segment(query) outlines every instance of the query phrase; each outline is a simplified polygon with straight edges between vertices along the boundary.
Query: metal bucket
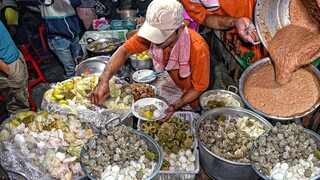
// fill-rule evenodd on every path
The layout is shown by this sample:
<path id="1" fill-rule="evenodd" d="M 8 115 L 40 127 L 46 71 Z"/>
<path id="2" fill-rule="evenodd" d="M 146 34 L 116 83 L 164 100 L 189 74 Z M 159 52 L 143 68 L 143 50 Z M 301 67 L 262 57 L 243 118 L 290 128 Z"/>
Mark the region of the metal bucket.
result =
<path id="1" fill-rule="evenodd" d="M 200 139 L 198 134 L 198 130 L 200 126 L 201 121 L 205 120 L 209 118 L 215 119 L 222 114 L 229 115 L 233 117 L 243 116 L 247 116 L 260 122 L 265 127 L 268 129 L 272 129 L 272 125 L 266 120 L 262 117 L 255 113 L 246 109 L 241 108 L 237 107 L 219 107 L 221 108 L 216 108 L 207 112 L 201 116 L 196 125 L 196 133 L 198 141 L 199 147 L 200 157 L 200 161 L 203 168 L 210 176 L 217 179 L 238 180 L 246 180 L 250 179 L 255 180 L 259 177 L 252 168 L 250 163 L 239 163 L 228 160 L 218 156 L 206 148 L 202 143 Z"/>
<path id="2" fill-rule="evenodd" d="M 246 78 L 250 72 L 266 64 L 267 63 L 271 63 L 271 61 L 269 57 L 265 58 L 264 58 L 250 65 L 242 74 L 239 81 L 239 89 L 240 95 L 243 101 L 248 108 L 262 116 L 268 119 L 281 120 L 290 120 L 300 118 L 305 116 L 309 114 L 315 110 L 320 104 L 320 100 L 308 111 L 303 114 L 298 114 L 294 116 L 290 117 L 283 117 L 267 114 L 259 110 L 254 108 L 248 101 L 244 95 L 244 84 L 246 80 Z M 320 73 L 318 69 L 316 67 L 312 66 L 312 70 L 318 78 L 320 81 Z"/>
<path id="3" fill-rule="evenodd" d="M 287 25 L 291 24 L 289 10 L 290 0 L 257 0 L 255 8 L 254 16 L 254 20 L 259 38 L 266 49 L 268 47 L 268 43 L 276 33 L 277 31 Z"/>
<path id="4" fill-rule="evenodd" d="M 135 10 L 123 10 L 119 11 L 120 16 L 122 20 L 126 20 L 126 25 L 133 26 L 137 25 L 136 24 L 136 15 L 137 11 Z"/>

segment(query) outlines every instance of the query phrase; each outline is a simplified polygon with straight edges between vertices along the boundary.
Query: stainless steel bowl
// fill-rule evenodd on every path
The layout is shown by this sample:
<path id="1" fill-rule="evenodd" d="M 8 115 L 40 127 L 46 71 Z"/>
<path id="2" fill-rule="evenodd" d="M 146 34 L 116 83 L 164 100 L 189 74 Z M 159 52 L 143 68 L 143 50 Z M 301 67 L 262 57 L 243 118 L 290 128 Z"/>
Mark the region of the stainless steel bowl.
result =
<path id="1" fill-rule="evenodd" d="M 86 49 L 87 49 L 88 52 L 90 57 L 97 56 L 108 55 L 112 55 L 123 42 L 119 39 L 115 38 L 106 38 L 102 39 L 96 40 L 87 45 Z M 96 50 L 96 47 L 105 47 L 112 46 L 110 45 L 115 46 L 109 50 L 105 50 L 105 48 L 100 49 Z"/>
<path id="2" fill-rule="evenodd" d="M 156 155 L 155 157 L 157 158 L 156 166 L 153 172 L 146 180 L 150 180 L 154 178 L 157 175 L 161 168 L 163 160 L 163 153 L 162 149 L 159 145 L 154 139 L 142 132 L 138 130 L 133 130 L 133 132 L 139 135 L 141 139 L 145 141 L 148 147 L 148 150 Z M 81 167 L 86 176 L 92 180 L 96 179 L 89 174 L 88 174 L 83 164 L 81 162 Z M 83 146 L 80 153 L 80 160 L 81 160 L 85 152 L 84 146 Z M 93 138 L 98 138 L 99 133 L 97 134 L 96 134 L 92 137 L 85 143 L 87 143 Z"/>
<path id="3" fill-rule="evenodd" d="M 304 127 L 304 132 L 310 135 L 310 137 L 314 140 L 317 145 L 317 149 L 319 149 L 320 147 L 320 135 L 316 133 L 315 132 L 308 129 L 305 129 Z M 257 169 L 255 167 L 255 162 L 253 161 L 251 161 L 251 165 L 255 172 L 262 178 L 268 180 L 266 179 L 271 179 L 269 178 L 264 174 L 262 173 Z M 255 147 L 254 143 L 253 143 L 250 150 L 250 156 L 251 156 L 253 152 Z M 311 179 L 309 180 L 316 180 L 320 178 L 320 174 L 316 176 L 315 176 Z M 257 143 L 258 139 L 257 138 L 255 143 Z M 264 135 L 265 135 L 268 133 L 266 132 Z"/>
<path id="4" fill-rule="evenodd" d="M 238 107 L 219 107 L 221 108 L 216 108 L 209 111 L 202 115 L 197 122 L 196 127 L 196 131 L 199 147 L 200 157 L 200 161 L 202 166 L 207 173 L 212 177 L 218 179 L 224 179 L 233 180 L 246 179 L 246 180 L 250 179 L 255 180 L 259 177 L 252 168 L 250 163 L 239 163 L 228 160 L 218 156 L 206 148 L 201 141 L 198 134 L 198 130 L 200 126 L 200 124 L 203 120 L 212 119 L 216 119 L 222 114 L 228 115 L 234 117 L 241 117 L 246 116 L 253 119 L 257 120 L 259 122 L 268 130 L 272 128 L 272 125 L 266 120 L 262 117 L 255 113 L 249 110 Z"/>
<path id="5" fill-rule="evenodd" d="M 201 108 L 204 110 L 211 110 L 208 108 L 204 107 L 205 105 L 203 103 L 203 99 L 208 96 L 212 94 L 217 94 L 219 93 L 224 94 L 228 94 L 230 95 L 240 103 L 240 107 L 244 107 L 244 104 L 240 96 L 235 93 L 232 92 L 227 90 L 217 89 L 215 90 L 210 90 L 205 92 L 201 95 L 199 99 Z"/>
<path id="6" fill-rule="evenodd" d="M 276 33 L 277 31 L 287 25 L 291 24 L 289 10 L 290 10 L 289 5 L 290 4 L 290 0 L 257 0 L 255 8 L 254 16 L 254 20 L 259 37 L 264 47 L 268 48 L 268 43 Z"/>
<path id="7" fill-rule="evenodd" d="M 109 62 L 110 56 L 97 56 L 95 57 L 89 58 L 83 61 L 78 65 L 76 67 L 75 72 L 75 76 L 81 76 L 84 72 L 88 72 L 91 74 L 96 73 L 100 73 L 102 74 L 108 62 Z M 126 63 L 116 72 L 115 76 L 121 79 L 125 79 L 126 81 L 130 81 L 126 79 L 126 78 L 130 76 L 130 65 Z"/>
<path id="8" fill-rule="evenodd" d="M 132 56 L 128 57 L 130 58 L 132 68 L 137 71 L 137 70 L 146 69 L 151 69 L 153 66 L 153 60 L 150 58 L 142 60 L 138 60 L 132 57 Z"/>
<path id="9" fill-rule="evenodd" d="M 109 56 L 98 56 L 94 57 L 87 59 L 83 61 L 78 65 L 77 66 L 75 72 L 75 76 L 80 76 L 85 72 L 89 72 L 90 74 L 95 73 L 101 73 L 105 70 L 104 69 L 110 58 Z"/>
<path id="10" fill-rule="evenodd" d="M 267 63 L 271 63 L 271 61 L 269 57 L 265 58 L 264 58 L 250 65 L 242 74 L 239 81 L 239 89 L 240 95 L 243 101 L 248 108 L 262 116 L 268 119 L 283 120 L 290 120 L 300 118 L 305 116 L 317 109 L 317 108 L 320 104 L 320 100 L 309 110 L 306 112 L 302 114 L 298 114 L 291 117 L 282 117 L 269 114 L 265 114 L 265 113 L 253 107 L 248 101 L 244 95 L 244 84 L 248 75 L 250 74 L 250 72 L 266 64 Z M 319 82 L 320 80 L 320 73 L 319 71 L 316 67 L 312 66 L 312 71 L 318 76 Z"/>
<path id="11" fill-rule="evenodd" d="M 122 20 L 126 20 L 126 25 L 134 25 L 135 27 L 136 23 L 136 18 L 137 10 L 122 10 L 120 11 L 119 12 L 120 16 Z"/>

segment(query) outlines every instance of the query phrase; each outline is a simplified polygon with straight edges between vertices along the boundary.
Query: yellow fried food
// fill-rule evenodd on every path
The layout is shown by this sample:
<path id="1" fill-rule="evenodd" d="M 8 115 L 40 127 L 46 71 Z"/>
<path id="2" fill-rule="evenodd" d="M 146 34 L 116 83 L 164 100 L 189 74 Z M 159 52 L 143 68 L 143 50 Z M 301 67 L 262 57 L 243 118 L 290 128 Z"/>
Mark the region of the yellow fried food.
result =
<path id="1" fill-rule="evenodd" d="M 152 119 L 153 115 L 152 111 L 148 110 L 145 112 L 145 117 L 149 119 Z"/>

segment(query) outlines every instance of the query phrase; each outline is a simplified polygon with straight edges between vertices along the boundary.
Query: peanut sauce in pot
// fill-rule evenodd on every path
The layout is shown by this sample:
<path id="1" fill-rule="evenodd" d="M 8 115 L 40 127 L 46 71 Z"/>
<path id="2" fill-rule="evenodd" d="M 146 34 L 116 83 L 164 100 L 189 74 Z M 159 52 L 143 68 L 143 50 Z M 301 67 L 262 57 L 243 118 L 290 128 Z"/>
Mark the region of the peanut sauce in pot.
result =
<path id="1" fill-rule="evenodd" d="M 275 80 L 275 74 L 274 67 L 271 63 L 267 63 L 250 72 L 245 80 L 244 87 L 244 95 L 248 101 L 254 108 L 259 110 L 267 114 L 282 117 L 292 117 L 296 115 L 302 114 L 306 112 L 312 108 L 315 104 L 319 102 L 320 96 L 320 92 L 319 90 L 320 86 L 318 77 L 312 72 L 303 68 L 299 69 L 293 73 L 290 81 L 284 85 L 278 84 Z"/>
<path id="2" fill-rule="evenodd" d="M 282 117 L 292 117 L 306 113 L 320 101 L 320 90 L 319 79 L 315 73 L 304 68 L 301 68 L 301 66 L 308 64 L 320 56 L 320 34 L 319 25 L 310 18 L 306 9 L 300 0 L 290 0 L 290 14 L 291 24 L 278 30 L 274 37 L 268 43 L 270 48 L 268 48 L 273 64 L 267 63 L 257 68 L 247 75 L 244 85 L 244 94 L 249 103 L 255 108 L 267 114 Z"/>

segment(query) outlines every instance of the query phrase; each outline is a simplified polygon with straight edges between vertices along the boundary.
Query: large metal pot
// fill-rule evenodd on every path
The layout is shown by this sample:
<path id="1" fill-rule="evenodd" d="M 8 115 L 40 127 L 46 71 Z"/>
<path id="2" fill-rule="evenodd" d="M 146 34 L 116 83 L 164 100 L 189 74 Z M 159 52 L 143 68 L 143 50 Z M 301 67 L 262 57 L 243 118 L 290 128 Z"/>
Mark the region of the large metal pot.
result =
<path id="1" fill-rule="evenodd" d="M 202 143 L 200 139 L 198 134 L 198 130 L 202 121 L 208 119 L 216 119 L 222 114 L 228 115 L 233 117 L 246 116 L 250 118 L 254 119 L 258 121 L 267 129 L 271 129 L 272 125 L 266 120 L 264 118 L 253 112 L 239 107 L 219 107 L 221 108 L 216 108 L 207 112 L 201 116 L 196 125 L 196 131 L 199 147 L 200 157 L 200 161 L 202 166 L 207 173 L 212 177 L 216 179 L 239 180 L 246 180 L 250 179 L 255 180 L 259 177 L 252 168 L 250 163 L 239 163 L 228 160 L 218 156 L 206 148 Z"/>
<path id="2" fill-rule="evenodd" d="M 311 130 L 304 128 L 303 131 L 308 134 L 309 134 L 312 139 L 314 140 L 317 145 L 317 149 L 319 149 L 320 147 L 320 135 Z M 251 163 L 252 167 L 257 174 L 262 178 L 266 180 L 267 180 L 271 179 L 269 178 L 264 174 L 258 170 L 255 166 L 255 162 L 253 161 L 251 161 Z M 257 144 L 258 139 L 256 139 L 256 142 L 252 144 L 252 146 L 250 150 L 250 157 L 254 151 L 255 147 L 255 143 Z M 318 180 L 320 178 L 320 174 L 318 175 L 317 175 L 311 178 L 310 180 Z M 263 136 L 262 134 L 260 137 Z"/>
<path id="3" fill-rule="evenodd" d="M 123 42 L 119 39 L 115 38 L 104 38 L 106 39 L 102 39 L 96 40 L 87 45 L 86 49 L 87 49 L 89 57 L 107 55 L 112 55 Z"/>
<path id="4" fill-rule="evenodd" d="M 264 58 L 250 65 L 242 74 L 239 81 L 239 89 L 240 95 L 243 101 L 248 108 L 262 116 L 268 119 L 283 120 L 290 120 L 303 117 L 314 111 L 320 105 L 320 101 L 314 105 L 311 109 L 303 114 L 300 114 L 293 117 L 281 117 L 273 115 L 267 114 L 259 110 L 254 108 L 248 101 L 244 95 L 244 84 L 248 75 L 252 71 L 266 64 L 267 63 L 271 63 L 271 61 L 269 57 L 265 58 Z M 318 69 L 316 67 L 312 66 L 312 71 L 318 76 L 319 82 L 320 80 L 320 73 Z"/>
<path id="5" fill-rule="evenodd" d="M 291 23 L 290 18 L 289 9 L 290 0 L 257 0 L 255 8 L 254 17 L 254 21 L 257 28 L 257 32 L 262 43 L 266 48 L 268 47 L 268 43 L 276 33 L 277 31 L 285 26 L 289 25 Z"/>

